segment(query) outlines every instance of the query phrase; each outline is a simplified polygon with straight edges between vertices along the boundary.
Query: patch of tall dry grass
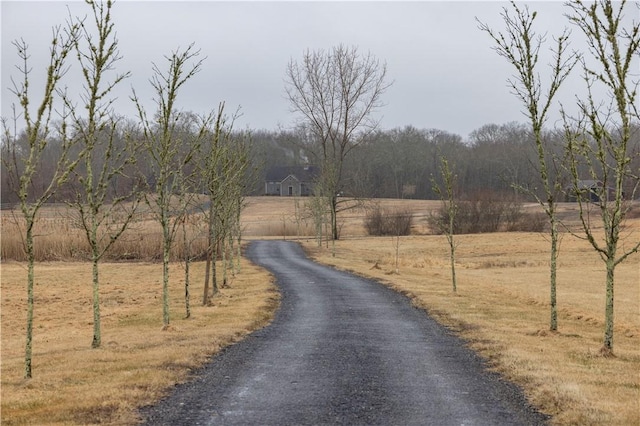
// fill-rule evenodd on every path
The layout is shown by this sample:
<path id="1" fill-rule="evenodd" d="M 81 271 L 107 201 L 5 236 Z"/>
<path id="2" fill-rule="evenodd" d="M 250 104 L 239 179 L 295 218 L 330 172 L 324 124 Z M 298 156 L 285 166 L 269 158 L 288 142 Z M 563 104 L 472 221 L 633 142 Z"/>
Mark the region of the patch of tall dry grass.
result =
<path id="1" fill-rule="evenodd" d="M 91 259 L 90 248 L 83 229 L 70 211 L 62 212 L 59 207 L 55 216 L 45 208 L 45 216 L 38 219 L 34 226 L 35 243 L 34 245 L 36 261 L 85 261 Z M 146 213 L 138 217 L 105 255 L 104 260 L 117 261 L 125 260 L 150 261 L 160 260 L 162 255 L 162 232 L 159 224 L 149 218 Z M 23 241 L 26 226 L 23 218 L 10 211 L 3 211 L 0 217 L 2 237 L 0 244 L 0 256 L 2 260 L 26 261 Z M 206 230 L 201 215 L 195 214 L 188 217 L 187 240 L 191 244 L 191 255 L 197 258 L 204 254 L 207 244 Z M 184 259 L 185 251 L 182 227 L 179 225 L 170 258 L 174 261 Z"/>

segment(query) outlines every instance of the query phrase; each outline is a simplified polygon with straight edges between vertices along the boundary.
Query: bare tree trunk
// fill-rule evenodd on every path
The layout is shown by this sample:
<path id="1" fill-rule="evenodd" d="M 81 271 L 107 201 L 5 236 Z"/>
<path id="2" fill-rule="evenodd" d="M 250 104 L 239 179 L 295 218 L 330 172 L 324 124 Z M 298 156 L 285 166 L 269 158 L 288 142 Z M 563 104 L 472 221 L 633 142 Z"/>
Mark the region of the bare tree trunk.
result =
<path id="1" fill-rule="evenodd" d="M 338 233 L 337 216 L 337 196 L 333 194 L 330 197 L 330 205 L 331 211 L 330 209 L 331 231 L 332 239 L 336 241 L 339 237 Z"/>
<path id="2" fill-rule="evenodd" d="M 168 329 L 170 322 L 170 308 L 169 285 L 169 269 L 171 244 L 172 240 L 169 234 L 169 223 L 166 223 L 163 227 L 164 238 L 163 243 L 163 273 L 162 296 L 163 327 L 164 330 Z"/>
<path id="3" fill-rule="evenodd" d="M 93 303 L 93 333 L 92 348 L 98 348 L 101 344 L 101 321 L 100 306 L 99 283 L 99 259 L 94 253 L 92 260 Z"/>
<path id="4" fill-rule="evenodd" d="M 456 262 L 456 242 L 454 241 L 455 227 L 455 218 L 457 211 L 457 206 L 455 205 L 455 201 L 453 197 L 453 176 L 451 176 L 446 180 L 450 181 L 448 192 L 450 194 L 448 210 L 449 210 L 449 220 L 447 237 L 450 248 L 450 262 L 453 293 L 457 293 L 457 281 L 455 264 Z"/>
<path id="5" fill-rule="evenodd" d="M 187 221 L 187 217 L 185 217 L 182 222 L 183 230 L 183 240 L 185 255 L 184 262 L 185 260 L 185 318 L 190 318 L 191 314 L 190 303 L 190 275 L 191 253 L 191 245 L 187 233 L 186 225 Z"/>
<path id="6" fill-rule="evenodd" d="M 614 326 L 614 282 L 615 262 L 612 260 L 615 259 L 615 253 L 607 259 L 606 266 L 606 288 L 605 311 L 605 324 L 603 344 L 603 354 L 610 355 L 613 350 Z"/>
<path id="7" fill-rule="evenodd" d="M 222 267 L 222 288 L 227 288 L 228 284 L 228 276 L 227 271 L 228 261 L 226 241 L 226 237 L 222 237 L 224 238 L 221 238 L 222 244 L 222 251 L 221 255 L 222 255 L 221 261 Z"/>
<path id="8" fill-rule="evenodd" d="M 242 231 L 240 223 L 240 219 L 238 216 L 237 231 L 237 240 L 236 269 L 238 274 L 242 271 L 241 268 L 242 246 Z"/>
<path id="9" fill-rule="evenodd" d="M 454 293 L 457 293 L 457 280 L 456 276 L 455 259 L 456 259 L 455 252 L 456 248 L 452 241 L 450 241 L 450 263 L 452 282 L 452 288 Z"/>
<path id="10" fill-rule="evenodd" d="M 27 228 L 25 241 L 28 261 L 27 286 L 27 314 L 26 333 L 25 356 L 25 363 L 24 378 L 32 378 L 32 353 L 33 331 L 34 303 L 34 269 L 35 257 L 34 250 L 32 224 L 27 223 Z"/>
<path id="11" fill-rule="evenodd" d="M 217 275 L 216 270 L 216 265 L 218 254 L 217 245 L 218 247 L 218 242 L 216 226 L 216 210 L 214 206 L 215 200 L 212 199 L 210 205 L 209 222 L 209 236 L 211 256 L 210 262 L 211 280 L 212 283 L 211 288 L 211 295 L 214 296 L 218 291 Z"/>
<path id="12" fill-rule="evenodd" d="M 550 261 L 550 331 L 557 331 L 558 327 L 557 308 L 557 296 L 556 292 L 557 274 L 558 244 L 558 223 L 555 212 L 555 203 L 549 203 L 549 216 L 551 227 L 550 236 L 551 240 Z"/>
<path id="13" fill-rule="evenodd" d="M 189 273 L 190 275 L 189 266 L 189 262 L 185 267 L 185 318 L 191 318 L 190 297 L 190 280 Z"/>
<path id="14" fill-rule="evenodd" d="M 211 258 L 211 248 L 208 248 L 206 256 L 205 277 L 204 281 L 203 302 L 203 306 L 208 306 L 210 302 L 209 299 L 209 284 L 210 280 Z"/>
<path id="15" fill-rule="evenodd" d="M 211 268 L 212 286 L 211 291 L 212 289 L 212 296 L 214 296 L 218 293 L 219 289 L 217 277 L 217 267 L 216 269 L 218 254 L 218 243 L 217 239 L 214 239 L 212 254 Z"/>
<path id="16" fill-rule="evenodd" d="M 210 196 L 209 203 L 210 201 L 208 219 L 209 221 L 207 231 L 208 240 L 207 255 L 205 273 L 204 291 L 203 298 L 203 306 L 208 306 L 210 302 L 209 287 L 211 266 L 213 262 L 215 269 L 215 261 L 213 258 L 213 246 L 214 242 L 213 229 L 214 212 L 213 201 Z"/>

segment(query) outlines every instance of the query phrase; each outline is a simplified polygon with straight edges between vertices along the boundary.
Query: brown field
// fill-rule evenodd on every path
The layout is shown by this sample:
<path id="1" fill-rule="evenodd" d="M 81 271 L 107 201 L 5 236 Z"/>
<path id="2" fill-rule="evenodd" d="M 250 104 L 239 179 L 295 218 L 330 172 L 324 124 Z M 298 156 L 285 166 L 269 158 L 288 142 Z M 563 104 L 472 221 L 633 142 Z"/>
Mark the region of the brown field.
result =
<path id="1" fill-rule="evenodd" d="M 2 425 L 32 424 L 51 425 L 76 424 L 133 424 L 137 423 L 136 408 L 153 402 L 163 396 L 171 386 L 188 378 L 190 370 L 202 364 L 214 353 L 269 322 L 277 305 L 278 295 L 268 275 L 249 263 L 243 262 L 241 273 L 214 298 L 213 306 L 203 307 L 201 303 L 203 263 L 195 264 L 192 285 L 192 317 L 185 320 L 183 272 L 179 264 L 174 264 L 171 273 L 172 282 L 171 303 L 172 320 L 168 331 L 162 331 L 161 285 L 162 277 L 161 265 L 148 263 L 110 263 L 102 266 L 102 349 L 92 349 L 91 271 L 89 264 L 62 262 L 38 264 L 36 270 L 33 365 L 33 380 L 23 380 L 25 313 L 25 272 L 22 264 L 11 262 L 2 264 Z"/>
<path id="2" fill-rule="evenodd" d="M 407 294 L 419 305 L 469 342 L 489 363 L 491 367 L 524 388 L 531 402 L 553 416 L 554 425 L 640 424 L 640 254 L 631 257 L 617 269 L 615 357 L 606 359 L 599 354 L 603 330 L 604 294 L 604 269 L 601 260 L 585 242 L 567 234 L 562 240 L 558 281 L 559 333 L 548 333 L 548 242 L 542 234 L 506 233 L 458 236 L 458 295 L 452 294 L 446 240 L 443 236 L 426 235 L 425 213 L 439 205 L 434 201 L 379 200 L 384 207 L 393 206 L 416 213 L 413 236 L 400 237 L 398 270 L 396 274 L 396 239 L 389 237 L 364 237 L 361 210 L 350 210 L 343 216 L 342 240 L 319 249 L 312 237 L 296 237 L 299 230 L 309 235 L 310 225 L 297 218 L 292 199 L 249 197 L 243 219 L 245 238 L 297 238 L 316 259 L 382 281 Z M 193 319 L 183 320 L 183 272 L 179 262 L 172 266 L 172 328 L 163 333 L 160 300 L 161 265 L 154 263 L 107 263 L 102 268 L 103 349 L 91 350 L 90 266 L 84 263 L 54 262 L 36 264 L 36 302 L 33 380 L 23 381 L 25 264 L 5 260 L 9 229 L 3 211 L 1 299 L 2 354 L 2 424 L 132 424 L 137 421 L 135 407 L 153 402 L 176 382 L 186 380 L 191 369 L 205 361 L 212 353 L 269 321 L 278 301 L 269 275 L 247 263 L 211 307 L 200 307 L 203 265 L 197 262 L 192 282 Z M 630 220 L 624 230 L 629 242 L 640 238 L 640 218 Z M 567 219 L 575 213 L 573 204 L 563 207 Z M 72 249 L 62 243 L 48 252 Z"/>

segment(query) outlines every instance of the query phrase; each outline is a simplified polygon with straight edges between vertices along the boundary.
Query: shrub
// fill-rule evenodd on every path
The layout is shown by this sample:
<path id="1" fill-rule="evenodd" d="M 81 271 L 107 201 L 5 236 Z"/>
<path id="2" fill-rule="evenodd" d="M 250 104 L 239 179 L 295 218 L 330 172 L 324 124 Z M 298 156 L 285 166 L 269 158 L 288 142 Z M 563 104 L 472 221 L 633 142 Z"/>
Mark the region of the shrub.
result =
<path id="1" fill-rule="evenodd" d="M 464 234 L 487 233 L 503 231 L 511 231 L 540 232 L 544 230 L 546 222 L 544 214 L 527 214 L 522 211 L 522 204 L 511 197 L 489 192 L 478 192 L 468 199 L 457 202 L 457 210 L 454 225 L 454 234 Z M 439 210 L 431 214 L 428 219 L 430 227 L 433 233 L 442 234 L 445 228 L 441 225 L 448 223 L 448 209 L 443 205 Z"/>
<path id="2" fill-rule="evenodd" d="M 543 232 L 547 228 L 548 220 L 548 216 L 544 213 L 526 213 L 521 216 L 519 221 L 513 225 L 510 231 L 529 232 Z"/>
<path id="3" fill-rule="evenodd" d="M 397 236 L 410 235 L 413 222 L 413 214 L 407 211 L 386 211 L 377 206 L 367 212 L 364 223 L 368 235 L 375 236 L 379 236 L 392 235 Z"/>

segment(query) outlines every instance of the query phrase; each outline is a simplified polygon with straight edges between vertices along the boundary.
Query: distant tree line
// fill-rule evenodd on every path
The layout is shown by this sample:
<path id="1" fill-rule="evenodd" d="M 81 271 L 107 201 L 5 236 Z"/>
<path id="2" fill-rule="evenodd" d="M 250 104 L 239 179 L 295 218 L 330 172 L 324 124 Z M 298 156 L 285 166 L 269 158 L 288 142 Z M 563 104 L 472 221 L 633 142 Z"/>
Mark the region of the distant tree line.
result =
<path id="1" fill-rule="evenodd" d="M 544 197 L 544 190 L 539 183 L 538 156 L 530 127 L 517 121 L 504 124 L 487 124 L 473 131 L 466 139 L 457 134 L 437 129 L 421 129 L 411 126 L 386 130 L 378 130 L 359 146 L 345 161 L 341 193 L 347 196 L 371 198 L 440 199 L 433 189 L 431 178 L 439 176 L 440 158 L 447 158 L 456 168 L 458 197 L 471 200 L 481 197 L 495 198 L 502 201 L 507 195 L 523 201 L 533 200 L 532 195 L 519 189 L 525 188 L 540 197 Z M 302 136 L 295 131 L 274 132 L 262 130 L 252 132 L 252 161 L 260 178 L 271 166 L 304 164 L 310 156 Z M 548 129 L 543 131 L 543 141 L 548 150 L 548 155 L 561 159 L 565 156 L 565 141 L 562 129 Z M 549 173 L 559 178 L 568 189 L 572 181 L 567 171 L 559 166 L 550 169 Z M 264 181 L 258 178 L 248 190 L 248 195 L 261 195 L 264 191 Z M 640 126 L 635 125 L 631 152 L 640 154 Z M 636 171 L 640 166 L 640 157 L 632 154 L 632 158 Z M 585 168 L 584 175 L 587 180 L 589 175 Z"/>
<path id="2" fill-rule="evenodd" d="M 504 124 L 487 124 L 471 132 L 466 139 L 457 134 L 437 129 L 421 129 L 411 126 L 373 132 L 345 161 L 340 192 L 346 196 L 367 198 L 439 199 L 433 188 L 431 177 L 439 176 L 440 158 L 447 158 L 456 168 L 458 195 L 460 199 L 473 200 L 480 198 L 503 200 L 509 196 L 522 201 L 533 201 L 533 194 L 544 199 L 544 189 L 539 184 L 538 156 L 530 127 L 517 121 Z M 241 130 L 233 132 L 234 140 L 250 140 L 246 187 L 243 195 L 264 195 L 264 176 L 271 166 L 302 165 L 310 162 L 311 156 L 303 134 L 298 131 Z M 136 184 L 136 179 L 144 178 L 153 192 L 155 182 L 151 171 L 143 160 L 147 154 L 142 149 L 137 152 L 139 159 L 135 163 L 141 175 L 126 174 L 115 179 L 111 185 L 112 196 L 130 191 Z M 43 190 L 53 175 L 62 142 L 54 138 L 47 146 L 42 162 L 34 177 L 34 191 Z M 565 136 L 562 129 L 547 129 L 541 134 L 548 153 L 561 160 L 565 154 Z M 121 119 L 113 143 L 124 150 L 127 138 L 143 140 L 143 134 L 133 121 Z M 16 196 L 8 187 L 10 182 L 2 165 L 2 204 L 17 202 Z M 72 198 L 74 181 L 70 179 L 49 201 L 62 202 Z M 559 166 L 548 171 L 568 188 L 572 185 L 568 170 Z M 634 124 L 629 152 L 640 154 L 640 126 Z M 631 169 L 640 169 L 640 155 L 631 155 Z M 181 127 L 184 132 L 194 131 L 186 121 Z M 26 134 L 17 138 L 17 144 L 26 143 Z M 589 172 L 585 168 L 583 176 L 589 180 Z M 196 184 L 193 191 L 203 191 Z M 105 156 L 95 155 L 97 162 Z M 626 193 L 633 193 L 631 186 Z"/>

